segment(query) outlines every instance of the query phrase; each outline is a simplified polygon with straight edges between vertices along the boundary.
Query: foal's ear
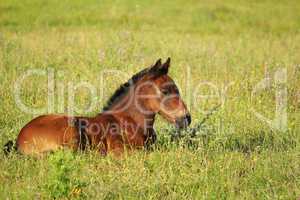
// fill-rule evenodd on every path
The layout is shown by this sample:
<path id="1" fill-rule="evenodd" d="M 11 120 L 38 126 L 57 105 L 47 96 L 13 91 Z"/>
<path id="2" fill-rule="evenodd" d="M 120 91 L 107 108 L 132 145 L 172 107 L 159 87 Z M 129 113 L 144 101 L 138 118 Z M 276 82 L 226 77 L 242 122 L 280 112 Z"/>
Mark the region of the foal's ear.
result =
<path id="1" fill-rule="evenodd" d="M 156 62 L 152 68 L 159 68 L 161 65 L 161 58 L 159 58 Z"/>
<path id="2" fill-rule="evenodd" d="M 168 71 L 170 64 L 170 58 L 168 58 L 166 62 L 163 64 L 161 64 L 161 59 L 159 59 L 156 63 L 151 69 L 150 71 L 156 75 L 164 75 L 168 73 Z"/>
<path id="3" fill-rule="evenodd" d="M 166 71 L 166 73 L 167 73 L 170 66 L 170 65 L 171 60 L 169 56 L 168 58 L 164 64 L 162 65 L 162 69 L 163 67 Z"/>

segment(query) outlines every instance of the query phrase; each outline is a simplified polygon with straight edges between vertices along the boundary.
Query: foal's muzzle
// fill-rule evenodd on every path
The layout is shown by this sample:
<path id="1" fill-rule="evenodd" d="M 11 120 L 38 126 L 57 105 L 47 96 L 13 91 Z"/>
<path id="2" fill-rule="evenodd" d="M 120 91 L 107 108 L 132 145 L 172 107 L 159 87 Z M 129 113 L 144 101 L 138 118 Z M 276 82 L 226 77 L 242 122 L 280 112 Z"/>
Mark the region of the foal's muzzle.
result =
<path id="1" fill-rule="evenodd" d="M 191 121 L 191 115 L 189 114 L 186 115 L 177 119 L 176 120 L 176 127 L 182 129 L 182 128 L 186 128 L 190 125 Z"/>

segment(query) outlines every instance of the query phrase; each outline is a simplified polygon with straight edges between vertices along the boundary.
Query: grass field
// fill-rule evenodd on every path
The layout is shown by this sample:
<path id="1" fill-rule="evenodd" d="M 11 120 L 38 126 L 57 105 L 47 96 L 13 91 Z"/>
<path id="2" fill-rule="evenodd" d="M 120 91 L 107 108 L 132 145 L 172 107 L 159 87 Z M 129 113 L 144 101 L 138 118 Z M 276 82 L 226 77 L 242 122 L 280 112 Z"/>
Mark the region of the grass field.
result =
<path id="1" fill-rule="evenodd" d="M 171 141 L 170 131 L 172 127 L 159 117 L 155 124 L 158 134 L 158 141 L 151 152 L 141 151 L 120 160 L 109 157 L 102 157 L 93 152 L 74 154 L 70 152 L 60 152 L 38 159 L 13 154 L 7 158 L 0 152 L 0 199 L 49 199 L 53 198 L 104 199 L 296 199 L 300 197 L 300 7 L 299 1 L 275 1 L 270 0 L 256 1 L 220 1 L 200 0 L 149 1 L 117 0 L 113 1 L 79 0 L 70 1 L 2 0 L 0 6 L 0 141 L 1 148 L 9 139 L 15 139 L 19 131 L 29 120 L 38 115 L 24 112 L 16 103 L 15 86 L 20 77 L 33 68 L 55 75 L 54 108 L 42 112 L 67 113 L 69 93 L 66 85 L 84 81 L 96 87 L 96 95 L 92 96 L 84 88 L 78 89 L 75 96 L 76 114 L 92 116 L 100 112 L 103 105 L 116 88 L 134 73 L 152 64 L 158 58 L 173 58 L 170 73 L 180 87 L 182 95 L 192 114 L 192 127 L 197 125 L 205 117 L 205 113 L 218 104 L 223 104 L 204 124 L 192 141 L 188 133 L 178 141 Z M 21 85 L 20 98 L 25 105 L 35 108 L 44 108 L 47 102 L 47 76 L 30 76 Z M 124 76 L 113 77 L 110 73 L 101 83 L 99 76 L 100 72 L 108 69 L 126 72 Z M 257 112 L 269 119 L 276 119 L 272 125 L 258 117 Z M 259 82 L 267 80 L 264 88 L 260 90 Z M 91 101 L 97 103 L 91 109 L 87 109 Z M 286 112 L 286 124 L 284 118 Z"/>

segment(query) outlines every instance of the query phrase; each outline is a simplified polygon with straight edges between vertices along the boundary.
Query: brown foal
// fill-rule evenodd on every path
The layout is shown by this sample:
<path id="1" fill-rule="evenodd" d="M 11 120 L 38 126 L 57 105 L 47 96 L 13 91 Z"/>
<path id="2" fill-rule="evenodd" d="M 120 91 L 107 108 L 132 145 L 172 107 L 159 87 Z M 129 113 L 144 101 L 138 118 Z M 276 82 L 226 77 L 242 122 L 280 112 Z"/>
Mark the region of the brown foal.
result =
<path id="1" fill-rule="evenodd" d="M 172 79 L 168 75 L 168 71 L 170 64 L 170 57 L 166 62 L 162 64 L 160 59 L 152 66 L 143 70 L 135 75 L 118 89 L 109 100 L 107 106 L 104 107 L 103 112 L 94 117 L 83 117 L 59 115 L 45 115 L 35 118 L 22 128 L 16 140 L 16 149 L 23 154 L 35 154 L 39 155 L 45 152 L 53 151 L 65 147 L 77 150 L 83 150 L 87 147 L 95 149 L 105 156 L 108 152 L 117 155 L 121 155 L 124 151 L 143 148 L 155 142 L 156 136 L 153 126 L 156 114 L 160 114 L 168 121 L 174 124 L 179 128 L 187 127 L 191 122 L 191 118 L 185 104 L 181 98 L 177 87 Z"/>

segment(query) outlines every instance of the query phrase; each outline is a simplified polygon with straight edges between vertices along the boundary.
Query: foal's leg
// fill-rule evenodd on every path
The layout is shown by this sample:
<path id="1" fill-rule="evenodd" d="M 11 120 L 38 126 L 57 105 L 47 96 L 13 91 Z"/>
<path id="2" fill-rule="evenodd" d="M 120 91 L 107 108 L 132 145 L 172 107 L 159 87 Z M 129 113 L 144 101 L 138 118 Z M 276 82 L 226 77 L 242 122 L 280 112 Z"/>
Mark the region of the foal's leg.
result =
<path id="1" fill-rule="evenodd" d="M 125 147 L 123 137 L 120 135 L 113 135 L 109 134 L 107 137 L 107 152 L 112 154 L 117 157 L 121 157 L 125 152 Z"/>
<path id="2" fill-rule="evenodd" d="M 149 150 L 151 146 L 155 143 L 157 139 L 157 135 L 154 129 L 154 128 L 151 129 L 150 130 L 149 128 L 148 133 L 144 146 L 147 150 Z"/>
<path id="3" fill-rule="evenodd" d="M 141 142 L 142 145 L 140 145 L 132 144 L 128 143 L 128 138 L 122 134 L 109 134 L 106 139 L 107 143 L 107 151 L 108 153 L 112 153 L 114 156 L 119 157 L 123 156 L 124 154 L 126 155 L 130 154 L 137 148 L 143 148 L 143 144 L 143 142 Z"/>

